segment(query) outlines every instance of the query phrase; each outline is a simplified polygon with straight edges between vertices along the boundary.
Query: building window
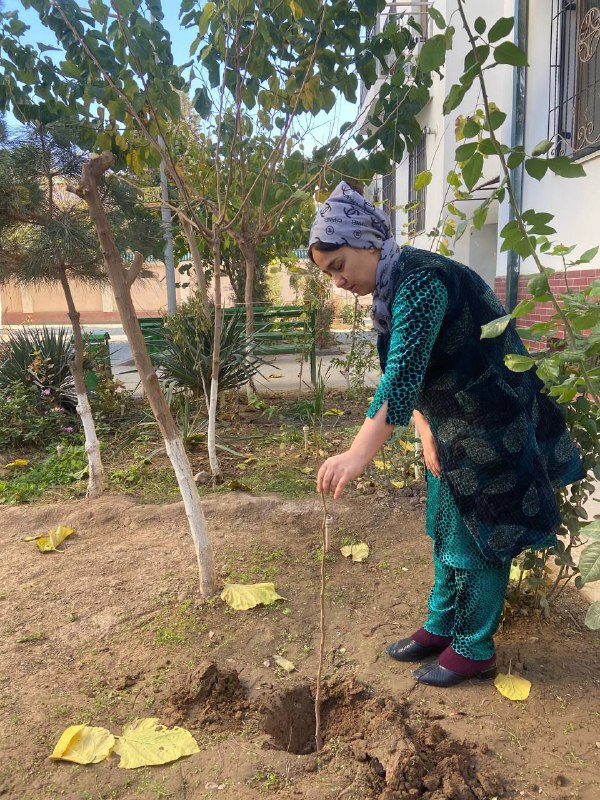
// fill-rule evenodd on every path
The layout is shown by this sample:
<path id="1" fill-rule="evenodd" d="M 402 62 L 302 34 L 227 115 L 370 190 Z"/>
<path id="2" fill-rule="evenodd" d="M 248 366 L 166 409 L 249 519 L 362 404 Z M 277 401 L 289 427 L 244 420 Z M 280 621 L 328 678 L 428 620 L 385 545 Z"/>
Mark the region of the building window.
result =
<path id="1" fill-rule="evenodd" d="M 425 225 L 426 187 L 416 192 L 414 185 L 415 177 L 420 173 L 427 169 L 426 154 L 426 134 L 422 132 L 418 147 L 409 155 L 408 174 L 408 232 L 409 236 L 413 236 L 424 231 Z"/>
<path id="2" fill-rule="evenodd" d="M 600 149 L 600 0 L 553 0 L 551 38 L 549 139 L 555 140 L 554 154 L 567 155 L 578 158 Z"/>

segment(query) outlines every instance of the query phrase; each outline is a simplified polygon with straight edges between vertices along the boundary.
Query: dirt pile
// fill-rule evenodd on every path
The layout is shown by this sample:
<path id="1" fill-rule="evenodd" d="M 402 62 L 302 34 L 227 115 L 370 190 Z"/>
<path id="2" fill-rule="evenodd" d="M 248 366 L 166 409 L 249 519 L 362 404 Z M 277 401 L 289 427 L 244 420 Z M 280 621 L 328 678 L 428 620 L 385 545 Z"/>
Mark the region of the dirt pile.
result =
<path id="1" fill-rule="evenodd" d="M 351 678 L 326 682 L 323 688 L 321 713 L 324 747 L 316 758 L 314 697 L 310 686 L 303 684 L 284 690 L 272 686 L 263 688 L 259 696 L 250 702 L 240 698 L 241 682 L 234 671 L 221 672 L 215 664 L 207 663 L 202 672 L 190 678 L 190 689 L 171 696 L 173 707 L 189 718 L 217 721 L 215 713 L 219 709 L 221 723 L 244 716 L 256 724 L 256 732 L 264 747 L 307 756 L 306 773 L 320 770 L 346 772 L 353 762 L 356 766 L 354 781 L 341 793 L 345 799 L 410 800 L 488 800 L 504 795 L 504 783 L 486 764 L 486 748 L 450 737 L 439 724 L 413 712 L 410 702 L 399 703 L 390 697 L 374 697 L 369 689 Z"/>
<path id="2" fill-rule="evenodd" d="M 168 696 L 161 715 L 162 722 L 168 726 L 185 724 L 192 728 L 215 725 L 222 729 L 234 729 L 238 727 L 248 705 L 245 699 L 246 692 L 240 681 L 237 670 L 218 667 L 213 661 L 205 661 L 196 669 L 179 680 Z"/>

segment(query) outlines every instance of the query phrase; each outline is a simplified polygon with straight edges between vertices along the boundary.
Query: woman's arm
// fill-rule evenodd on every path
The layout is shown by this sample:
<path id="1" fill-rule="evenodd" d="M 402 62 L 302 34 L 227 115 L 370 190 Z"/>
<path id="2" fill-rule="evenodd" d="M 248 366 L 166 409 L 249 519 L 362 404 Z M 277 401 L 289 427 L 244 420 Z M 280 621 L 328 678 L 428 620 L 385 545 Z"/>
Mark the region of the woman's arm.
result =
<path id="1" fill-rule="evenodd" d="M 435 477 L 440 477 L 441 473 L 438 450 L 431 429 L 427 420 L 422 414 L 415 409 L 413 413 L 413 419 L 423 447 L 423 454 L 426 467 Z"/>
<path id="2" fill-rule="evenodd" d="M 387 400 L 372 418 L 367 417 L 349 449 L 341 454 L 329 458 L 324 462 L 319 470 L 317 478 L 317 491 L 322 491 L 326 494 L 333 492 L 335 500 L 340 496 L 348 482 L 359 476 L 367 465 L 387 440 L 396 426 L 386 423 L 387 405 Z"/>

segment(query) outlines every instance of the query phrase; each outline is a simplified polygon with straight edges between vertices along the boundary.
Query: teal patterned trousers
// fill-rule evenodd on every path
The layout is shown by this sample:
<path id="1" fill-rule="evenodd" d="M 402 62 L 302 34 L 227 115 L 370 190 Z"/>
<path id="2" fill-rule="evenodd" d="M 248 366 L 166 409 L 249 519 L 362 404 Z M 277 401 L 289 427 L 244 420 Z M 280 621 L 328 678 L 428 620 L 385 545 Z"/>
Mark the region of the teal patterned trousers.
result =
<path id="1" fill-rule="evenodd" d="M 444 563 L 434 553 L 435 582 L 428 600 L 429 614 L 423 628 L 433 634 L 453 638 L 452 647 L 459 655 L 476 660 L 490 659 L 494 654 L 493 637 L 500 623 L 511 564 L 499 565 L 492 563 L 472 569 L 455 568 Z"/>

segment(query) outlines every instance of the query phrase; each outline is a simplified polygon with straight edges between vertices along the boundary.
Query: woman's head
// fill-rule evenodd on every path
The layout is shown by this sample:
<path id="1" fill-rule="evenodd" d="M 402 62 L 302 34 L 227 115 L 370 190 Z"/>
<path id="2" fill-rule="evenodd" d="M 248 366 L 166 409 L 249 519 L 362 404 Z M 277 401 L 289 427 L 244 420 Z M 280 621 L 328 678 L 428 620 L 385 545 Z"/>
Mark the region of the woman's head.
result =
<path id="1" fill-rule="evenodd" d="M 317 213 L 310 232 L 309 247 L 310 257 L 319 268 L 333 278 L 337 286 L 359 294 L 368 294 L 374 291 L 379 253 L 385 241 L 391 237 L 390 223 L 386 213 L 374 206 L 344 180 L 337 186 Z"/>

